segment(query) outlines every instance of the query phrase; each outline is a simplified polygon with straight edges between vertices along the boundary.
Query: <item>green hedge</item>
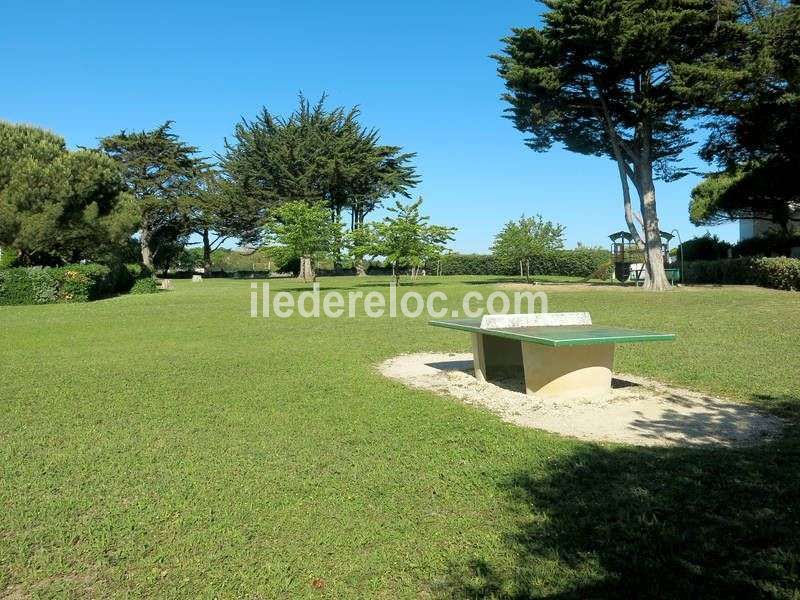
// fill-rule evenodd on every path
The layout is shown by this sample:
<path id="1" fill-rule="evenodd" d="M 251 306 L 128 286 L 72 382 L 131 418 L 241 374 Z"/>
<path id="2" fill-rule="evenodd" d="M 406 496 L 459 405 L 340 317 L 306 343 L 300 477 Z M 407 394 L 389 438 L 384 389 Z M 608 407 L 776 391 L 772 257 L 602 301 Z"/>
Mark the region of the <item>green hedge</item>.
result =
<path id="1" fill-rule="evenodd" d="M 771 288 L 800 291 L 800 259 L 780 258 L 742 258 L 712 261 L 697 261 L 687 262 L 685 266 L 686 283 L 758 285 Z"/>
<path id="2" fill-rule="evenodd" d="M 713 260 L 720 260 L 728 258 L 732 247 L 730 243 L 720 240 L 718 236 L 707 233 L 702 236 L 696 237 L 685 241 L 673 250 L 673 256 L 677 257 L 680 256 L 684 261 Z"/>
<path id="3" fill-rule="evenodd" d="M 75 264 L 62 267 L 41 267 L 13 268 L 0 270 L 0 305 L 41 304 L 60 302 L 86 302 L 118 293 L 128 292 L 142 273 L 135 267 L 120 264 L 109 266 L 94 264 Z"/>
<path id="4" fill-rule="evenodd" d="M 28 269 L 20 269 L 17 268 L 0 270 L 0 305 L 31 304 L 36 304 L 35 299 L 38 294 L 34 290 L 34 283 L 37 279 L 31 276 Z"/>
<path id="5" fill-rule="evenodd" d="M 491 255 L 475 254 L 449 254 L 442 257 L 440 261 L 441 275 L 514 275 L 514 266 L 504 262 Z M 518 266 L 516 271 L 518 275 Z"/>
<path id="6" fill-rule="evenodd" d="M 571 250 L 556 250 L 544 252 L 534 257 L 530 263 L 530 275 L 556 275 L 588 278 L 598 273 L 607 271 L 606 267 L 610 264 L 610 252 L 599 248 L 579 248 Z M 443 257 L 440 264 L 442 275 L 519 275 L 519 265 L 512 262 L 499 259 L 493 255 L 477 254 L 451 254 Z"/>
<path id="7" fill-rule="evenodd" d="M 745 239 L 737 243 L 733 248 L 733 255 L 739 257 L 771 257 L 790 256 L 793 248 L 800 247 L 800 234 L 787 235 L 771 232 L 764 236 Z"/>
<path id="8" fill-rule="evenodd" d="M 131 294 L 144 294 L 157 293 L 159 289 L 157 282 L 153 277 L 145 276 L 146 277 L 141 277 L 135 281 L 130 291 Z"/>
<path id="9" fill-rule="evenodd" d="M 110 268 L 102 265 L 94 264 L 85 265 L 68 265 L 54 271 L 58 285 L 58 302 L 84 302 L 100 298 L 113 292 L 114 283 Z"/>

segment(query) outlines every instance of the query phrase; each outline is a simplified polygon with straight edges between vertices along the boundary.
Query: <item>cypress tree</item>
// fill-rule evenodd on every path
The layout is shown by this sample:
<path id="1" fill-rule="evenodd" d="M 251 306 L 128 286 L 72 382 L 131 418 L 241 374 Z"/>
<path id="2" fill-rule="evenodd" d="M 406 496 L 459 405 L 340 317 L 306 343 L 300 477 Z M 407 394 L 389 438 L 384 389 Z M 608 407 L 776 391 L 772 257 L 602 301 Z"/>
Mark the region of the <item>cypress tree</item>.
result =
<path id="1" fill-rule="evenodd" d="M 711 52 L 720 24 L 736 17 L 725 2 L 704 0 L 547 0 L 542 26 L 516 29 L 505 40 L 504 54 L 498 56 L 499 74 L 506 82 L 507 113 L 518 129 L 529 134 L 527 144 L 536 151 L 545 151 L 557 142 L 573 152 L 610 158 L 615 162 L 620 179 L 625 219 L 632 236 L 645 252 L 647 275 L 645 287 L 657 291 L 669 287 L 665 273 L 656 200 L 655 180 L 674 181 L 690 172 L 680 165 L 680 154 L 691 145 L 691 128 L 687 123 L 696 109 L 676 88 L 674 74 L 675 66 L 697 61 Z M 638 195 L 643 235 L 639 233 L 631 200 L 631 187 Z"/>

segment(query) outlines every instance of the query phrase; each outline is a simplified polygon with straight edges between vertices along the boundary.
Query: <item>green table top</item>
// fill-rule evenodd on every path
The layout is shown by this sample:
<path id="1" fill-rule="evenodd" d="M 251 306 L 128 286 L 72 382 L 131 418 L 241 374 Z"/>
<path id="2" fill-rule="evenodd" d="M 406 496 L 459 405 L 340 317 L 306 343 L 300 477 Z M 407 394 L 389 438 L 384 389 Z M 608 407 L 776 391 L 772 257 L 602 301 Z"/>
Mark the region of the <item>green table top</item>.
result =
<path id="1" fill-rule="evenodd" d="M 432 320 L 430 325 L 489 335 L 555 347 L 617 343 L 661 341 L 670 341 L 675 339 L 675 334 L 596 325 L 556 326 L 542 326 L 507 328 L 487 329 L 480 329 L 480 319 Z"/>

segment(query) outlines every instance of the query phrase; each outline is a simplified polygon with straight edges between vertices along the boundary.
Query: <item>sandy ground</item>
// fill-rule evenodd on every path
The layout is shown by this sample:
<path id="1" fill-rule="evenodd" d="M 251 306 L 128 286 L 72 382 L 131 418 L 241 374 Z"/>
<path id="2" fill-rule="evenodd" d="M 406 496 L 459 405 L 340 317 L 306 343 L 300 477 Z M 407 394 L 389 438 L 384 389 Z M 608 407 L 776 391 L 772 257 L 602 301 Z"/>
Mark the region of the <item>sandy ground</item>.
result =
<path id="1" fill-rule="evenodd" d="M 652 380 L 616 373 L 609 398 L 588 400 L 547 400 L 526 395 L 521 372 L 517 378 L 480 384 L 473 375 L 471 354 L 420 353 L 395 357 L 380 364 L 378 368 L 383 375 L 400 381 L 411 387 L 425 389 L 454 397 L 468 404 L 483 406 L 508 422 L 587 440 L 619 442 L 644 446 L 664 446 L 745 445 L 763 442 L 775 437 L 781 429 L 781 420 L 748 407 L 698 393 L 664 385 Z"/>

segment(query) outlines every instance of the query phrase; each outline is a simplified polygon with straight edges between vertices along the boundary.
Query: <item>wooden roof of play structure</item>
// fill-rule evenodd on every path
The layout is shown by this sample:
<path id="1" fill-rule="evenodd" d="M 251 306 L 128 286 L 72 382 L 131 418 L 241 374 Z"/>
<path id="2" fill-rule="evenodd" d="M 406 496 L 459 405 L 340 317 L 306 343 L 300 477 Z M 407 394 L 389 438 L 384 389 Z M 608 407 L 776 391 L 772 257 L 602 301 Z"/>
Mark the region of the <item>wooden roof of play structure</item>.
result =
<path id="1" fill-rule="evenodd" d="M 624 231 L 619 231 L 608 236 L 613 241 L 625 240 L 629 242 L 633 241 L 633 237 L 630 232 Z M 670 241 L 674 236 L 673 234 L 663 231 L 660 231 L 661 238 Z"/>

